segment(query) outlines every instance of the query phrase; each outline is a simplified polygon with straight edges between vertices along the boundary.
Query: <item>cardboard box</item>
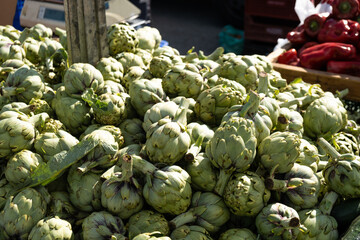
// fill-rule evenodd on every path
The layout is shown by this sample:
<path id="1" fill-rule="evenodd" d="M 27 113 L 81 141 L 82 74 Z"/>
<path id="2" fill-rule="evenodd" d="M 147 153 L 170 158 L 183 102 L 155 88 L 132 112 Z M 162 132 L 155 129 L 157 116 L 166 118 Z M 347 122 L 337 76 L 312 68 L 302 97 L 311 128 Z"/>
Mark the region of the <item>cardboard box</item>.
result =
<path id="1" fill-rule="evenodd" d="M 1 5 L 4 7 L 0 8 L 0 25 L 4 26 L 5 25 L 13 25 L 13 21 L 16 10 L 17 2 L 17 0 L 1 0 Z"/>

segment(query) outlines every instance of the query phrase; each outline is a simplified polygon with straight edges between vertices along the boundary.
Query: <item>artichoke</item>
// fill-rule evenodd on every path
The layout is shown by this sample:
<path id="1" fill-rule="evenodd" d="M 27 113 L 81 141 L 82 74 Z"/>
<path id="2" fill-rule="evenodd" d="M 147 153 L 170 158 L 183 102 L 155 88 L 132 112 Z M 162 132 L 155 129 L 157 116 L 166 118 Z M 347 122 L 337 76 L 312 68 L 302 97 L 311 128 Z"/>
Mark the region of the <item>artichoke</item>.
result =
<path id="1" fill-rule="evenodd" d="M 145 112 L 143 122 L 143 127 L 146 133 L 149 129 L 150 129 L 152 125 L 156 123 L 160 120 L 166 117 L 170 119 L 174 119 L 177 112 L 178 112 L 179 106 L 173 101 L 168 101 L 164 102 L 160 102 L 156 103 L 153 105 Z"/>
<path id="2" fill-rule="evenodd" d="M 39 99 L 43 97 L 43 93 L 45 90 L 45 86 L 43 76 L 36 71 L 36 70 L 25 67 L 21 67 L 11 74 L 9 76 L 4 83 L 4 86 L 0 88 L 0 95 L 7 97 L 14 97 L 18 101 L 29 103 L 31 99 L 35 98 Z"/>
<path id="3" fill-rule="evenodd" d="M 359 147 L 358 139 L 352 134 L 344 132 L 338 132 L 334 134 L 330 142 L 340 154 L 349 153 L 356 155 L 359 155 L 360 150 Z"/>
<path id="4" fill-rule="evenodd" d="M 122 169 L 121 173 L 117 173 L 112 177 L 111 177 L 104 182 L 101 187 L 101 202 L 103 207 L 113 214 L 120 217 L 122 219 L 126 219 L 138 212 L 142 209 L 144 202 L 142 195 L 142 188 L 138 181 L 133 177 L 132 164 L 132 159 L 129 155 L 123 157 L 122 165 Z"/>
<path id="5" fill-rule="evenodd" d="M 51 200 L 49 204 L 48 211 L 48 216 L 57 216 L 62 219 L 74 224 L 77 216 L 78 215 L 78 211 L 72 203 L 71 204 L 69 193 L 66 191 L 53 191 L 55 192 L 50 192 L 50 196 Z"/>
<path id="6" fill-rule="evenodd" d="M 98 212 L 92 212 L 89 216 L 85 218 L 82 224 L 82 235 L 83 239 L 90 240 L 98 240 L 113 239 L 126 240 L 125 236 L 126 230 L 122 220 L 118 217 L 114 216 L 109 213 L 105 211 Z"/>
<path id="7" fill-rule="evenodd" d="M 191 202 L 192 191 L 190 185 L 191 179 L 188 173 L 180 167 L 175 165 L 165 167 L 161 169 L 156 168 L 155 166 L 138 156 L 132 154 L 131 158 L 133 159 L 134 168 L 144 173 L 145 175 L 145 184 L 143 187 L 143 195 L 147 203 L 160 213 L 168 213 L 174 215 L 180 214 L 186 211 Z"/>
<path id="8" fill-rule="evenodd" d="M 228 121 L 223 121 L 215 131 L 214 136 L 209 142 L 205 150 L 208 157 L 215 167 L 220 169 L 220 173 L 214 191 L 220 195 L 222 195 L 227 182 L 233 172 L 236 171 L 240 172 L 248 169 L 255 158 L 257 141 L 255 134 L 256 133 L 254 122 L 242 117 L 231 117 Z"/>
<path id="9" fill-rule="evenodd" d="M 288 132 L 274 132 L 269 136 L 265 138 L 260 143 L 258 147 L 258 151 L 259 161 L 262 166 L 270 172 L 277 164 L 276 173 L 285 173 L 291 170 L 296 160 L 300 154 L 300 140 L 299 136 L 294 133 Z"/>
<path id="10" fill-rule="evenodd" d="M 108 27 L 107 36 L 107 40 L 109 45 L 110 55 L 114 56 L 119 53 L 124 52 L 134 52 L 136 48 L 137 48 L 139 44 L 139 40 L 137 36 L 136 31 L 133 27 L 126 22 L 118 22 L 120 23 L 115 23 Z"/>
<path id="11" fill-rule="evenodd" d="M 186 66 L 180 65 L 175 65 L 164 75 L 162 83 L 163 88 L 167 95 L 171 97 L 182 96 L 189 98 L 194 98 L 195 100 L 204 89 L 205 89 L 206 81 L 200 74 L 200 73 L 189 70 Z"/>
<path id="12" fill-rule="evenodd" d="M 211 236 L 210 235 L 206 229 L 200 226 L 196 225 L 186 226 L 188 225 L 184 225 L 182 226 L 181 226 L 172 231 L 170 238 L 173 240 L 212 240 Z"/>
<path id="13" fill-rule="evenodd" d="M 278 119 L 276 126 L 276 130 L 279 131 L 285 131 L 292 132 L 302 137 L 304 132 L 303 123 L 303 118 L 301 114 L 297 111 L 292 109 L 286 108 L 280 108 L 280 111 Z"/>
<path id="14" fill-rule="evenodd" d="M 68 221 L 61 219 L 57 216 L 53 217 L 48 217 L 39 221 L 32 229 L 29 235 L 29 240 L 56 240 L 70 240 L 74 239 L 74 233 L 73 233 L 71 224 Z"/>
<path id="15" fill-rule="evenodd" d="M 139 41 L 139 45 L 138 46 L 139 48 L 147 50 L 151 52 L 155 49 L 159 47 L 161 42 L 162 38 L 158 29 L 157 29 L 153 27 L 145 26 L 136 30 L 136 35 Z"/>
<path id="16" fill-rule="evenodd" d="M 5 177 L 4 177 L 0 179 L 0 211 L 2 210 L 5 205 L 6 202 L 9 194 L 13 189 L 14 187 L 9 183 Z"/>
<path id="17" fill-rule="evenodd" d="M 330 211 L 331 213 L 332 208 L 336 201 L 338 196 L 335 192 L 327 192 L 317 208 L 311 209 L 306 209 L 299 211 L 299 215 L 301 223 L 308 231 L 300 232 L 297 239 L 302 240 L 309 239 L 330 240 L 334 240 L 338 239 L 339 234 L 337 228 L 338 225 L 334 217 L 330 216 Z"/>
<path id="18" fill-rule="evenodd" d="M 272 203 L 263 208 L 256 218 L 256 229 L 263 239 L 297 239 L 297 237 L 301 231 L 305 231 L 305 227 L 301 225 L 299 216 L 296 210 L 281 203 Z"/>
<path id="19" fill-rule="evenodd" d="M 187 131 L 191 138 L 191 140 L 192 144 L 184 157 L 188 160 L 192 160 L 201 150 L 205 150 L 207 143 L 212 139 L 214 135 L 214 131 L 207 126 L 208 125 L 197 123 L 199 122 L 193 122 L 187 125 Z"/>
<path id="20" fill-rule="evenodd" d="M 121 130 L 122 135 L 124 138 L 124 145 L 122 146 L 127 146 L 133 144 L 141 144 L 145 143 L 146 139 L 146 134 L 142 126 L 143 122 L 139 119 L 138 118 L 134 118 L 130 119 L 128 118 L 123 121 L 119 126 Z"/>
<path id="21" fill-rule="evenodd" d="M 167 236 L 170 232 L 170 230 L 168 222 L 164 216 L 160 213 L 149 210 L 143 210 L 131 216 L 128 221 L 127 226 L 129 239 L 133 239 L 138 235 L 144 233 L 159 232 L 163 235 Z"/>
<path id="22" fill-rule="evenodd" d="M 176 103 L 179 107 L 184 106 L 184 103 L 187 107 L 187 122 L 190 123 L 196 121 L 195 107 L 196 101 L 192 98 L 186 98 L 182 96 L 177 96 L 179 97 L 172 98 L 171 101 Z"/>
<path id="23" fill-rule="evenodd" d="M 257 237 L 251 230 L 244 228 L 233 228 L 228 230 L 227 230 L 221 234 L 218 240 L 256 240 L 257 238 Z"/>
<path id="24" fill-rule="evenodd" d="M 305 139 L 301 137 L 300 142 L 300 154 L 296 160 L 296 163 L 310 167 L 315 173 L 318 171 L 318 165 L 320 161 L 319 152 L 316 146 Z"/>
<path id="25" fill-rule="evenodd" d="M 20 30 L 17 29 L 11 25 L 7 25 L 5 26 L 1 26 L 0 29 L 1 36 L 7 37 L 12 40 L 14 41 L 18 39 L 19 38 L 21 33 Z"/>
<path id="26" fill-rule="evenodd" d="M 131 102 L 136 111 L 140 116 L 144 116 L 145 112 L 149 109 L 155 104 L 161 102 L 166 101 L 167 97 L 163 89 L 161 84 L 162 80 L 156 78 L 151 80 L 143 79 L 136 80 L 132 82 L 129 88 L 129 94 L 131 98 Z"/>
<path id="27" fill-rule="evenodd" d="M 337 152 L 335 148 L 330 145 L 324 138 L 320 137 L 318 141 L 319 146 L 330 156 L 329 162 L 328 163 L 323 170 L 323 175 L 325 179 L 326 183 L 331 189 L 345 198 L 356 198 L 360 197 L 360 191 L 358 178 L 360 173 L 360 160 L 358 156 L 351 154 L 341 154 Z"/>
<path id="28" fill-rule="evenodd" d="M 43 159 L 40 155 L 29 150 L 25 149 L 11 156 L 8 161 L 4 172 L 6 178 L 9 182 L 11 184 L 14 186 L 21 184 L 25 182 L 30 179 L 31 175 L 38 166 L 43 163 Z"/>
<path id="29" fill-rule="evenodd" d="M 104 86 L 102 90 L 99 94 L 109 93 L 112 94 L 125 93 L 126 91 L 124 87 L 121 84 L 111 80 L 105 80 L 104 82 Z"/>
<path id="30" fill-rule="evenodd" d="M 104 81 L 110 80 L 119 83 L 121 82 L 123 77 L 124 69 L 121 63 L 114 58 L 112 57 L 103 57 L 97 62 L 96 67 L 101 73 L 103 77 Z"/>
<path id="31" fill-rule="evenodd" d="M 0 226 L 3 230 L 6 239 L 28 239 L 28 236 L 33 227 L 42 219 L 46 216 L 47 206 L 47 198 L 41 193 L 33 188 L 26 188 L 13 196 L 10 196 L 7 200 L 4 209 L 0 213 Z"/>
<path id="32" fill-rule="evenodd" d="M 274 174 L 275 168 L 273 169 L 270 177 L 265 180 L 267 189 L 274 190 L 285 193 L 291 204 L 287 204 L 295 209 L 305 209 L 314 207 L 318 202 L 318 197 L 320 189 L 320 181 L 317 176 L 311 168 L 307 166 L 298 164 L 295 163 L 291 169 L 287 172 L 282 180 L 274 178 Z"/>
<path id="33" fill-rule="evenodd" d="M 104 85 L 104 80 L 103 76 L 100 71 L 90 64 L 86 63 L 74 63 L 67 69 L 64 76 L 63 81 L 65 88 L 66 93 L 70 96 L 78 97 L 82 95 L 87 89 L 92 89 L 96 94 L 103 89 Z"/>
<path id="34" fill-rule="evenodd" d="M 308 137 L 313 138 L 323 137 L 326 139 L 331 138 L 332 135 L 338 132 L 344 128 L 347 122 L 347 112 L 342 103 L 339 99 L 332 96 L 326 95 L 313 101 L 306 109 L 303 117 L 304 119 L 304 129 L 305 133 Z"/>
<path id="35" fill-rule="evenodd" d="M 213 126 L 221 123 L 223 116 L 227 113 L 231 106 L 238 105 L 243 103 L 244 97 L 241 92 L 236 90 L 231 87 L 224 85 L 217 85 L 209 89 L 202 91 L 196 100 L 195 108 L 195 112 L 198 118 L 205 123 Z"/>
<path id="36" fill-rule="evenodd" d="M 188 174 L 190 175 L 191 179 L 191 185 L 193 189 L 201 191 L 206 191 L 210 192 L 213 191 L 217 181 L 217 172 L 212 164 L 210 160 L 205 153 L 201 153 L 197 155 L 190 161 L 187 161 L 185 165 L 185 169 Z"/>
<path id="37" fill-rule="evenodd" d="M 100 179 L 100 175 L 92 172 L 80 173 L 78 170 L 79 165 L 75 164 L 70 169 L 67 177 L 68 187 L 68 191 L 71 203 L 78 209 L 82 211 L 88 212 L 92 212 L 95 210 L 100 210 L 102 206 L 101 205 L 101 185 L 102 183 Z"/>
<path id="38" fill-rule="evenodd" d="M 150 79 L 154 78 L 152 76 L 149 78 L 145 76 L 146 74 L 145 68 L 140 66 L 132 66 L 128 68 L 127 72 L 124 76 L 121 81 L 121 84 L 127 89 L 129 89 L 130 86 L 133 81 L 140 79 Z"/>
<path id="39" fill-rule="evenodd" d="M 270 191 L 266 189 L 263 179 L 255 173 L 250 171 L 246 171 L 243 173 L 236 173 L 232 175 L 226 186 L 223 194 L 223 198 L 225 203 L 233 214 L 241 216 L 256 216 L 266 205 L 270 198 Z"/>
<path id="40" fill-rule="evenodd" d="M 50 38 L 53 36 L 53 32 L 51 28 L 47 27 L 40 23 L 36 24 L 30 28 L 25 28 L 21 33 L 19 37 L 19 41 L 22 42 L 28 38 L 29 37 L 33 38 L 36 40 L 40 41 L 45 38 Z"/>
<path id="41" fill-rule="evenodd" d="M 230 212 L 221 197 L 213 193 L 209 192 L 197 192 L 193 194 L 191 206 L 189 210 L 177 216 L 170 221 L 171 226 L 177 228 L 188 223 L 195 223 L 200 226 L 204 227 L 209 233 L 214 233 L 219 231 L 221 227 L 230 219 Z"/>
<path id="42" fill-rule="evenodd" d="M 149 65 L 149 70 L 152 75 L 157 78 L 163 78 L 169 70 L 170 69 L 177 64 L 183 63 L 180 57 L 177 53 L 162 53 L 156 56 L 154 51 L 153 58 Z"/>
<path id="43" fill-rule="evenodd" d="M 146 68 L 145 64 L 141 56 L 131 52 L 123 52 L 116 55 L 115 58 L 117 60 L 121 63 L 124 69 L 124 77 L 122 83 L 128 83 L 129 85 L 129 79 L 124 79 L 127 74 L 128 76 L 128 74 L 132 68 L 133 67 L 139 67 L 145 70 Z"/>

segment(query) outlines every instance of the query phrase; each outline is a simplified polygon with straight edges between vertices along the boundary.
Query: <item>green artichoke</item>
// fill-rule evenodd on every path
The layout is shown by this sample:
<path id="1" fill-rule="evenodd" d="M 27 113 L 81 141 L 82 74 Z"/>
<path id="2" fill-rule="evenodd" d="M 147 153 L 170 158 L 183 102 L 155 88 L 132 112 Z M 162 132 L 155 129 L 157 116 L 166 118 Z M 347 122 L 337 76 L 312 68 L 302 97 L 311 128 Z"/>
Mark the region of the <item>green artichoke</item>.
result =
<path id="1" fill-rule="evenodd" d="M 268 189 L 277 191 L 284 192 L 286 196 L 290 202 L 289 206 L 293 207 L 295 209 L 306 209 L 314 207 L 318 203 L 318 199 L 320 188 L 320 181 L 317 176 L 311 168 L 307 166 L 298 164 L 295 163 L 291 169 L 285 175 L 283 179 L 275 179 L 273 174 L 274 168 L 269 178 L 267 178 L 265 182 Z"/>
<path id="2" fill-rule="evenodd" d="M 246 171 L 243 173 L 236 173 L 232 175 L 227 184 L 224 191 L 223 196 L 225 203 L 233 214 L 241 216 L 256 216 L 267 204 L 270 198 L 270 191 L 266 189 L 263 179 L 255 173 L 250 171 Z"/>
<path id="3" fill-rule="evenodd" d="M 153 58 L 152 53 L 151 51 L 139 48 L 137 48 L 135 52 L 135 54 L 141 57 L 146 68 L 147 68 L 148 68 L 149 65 L 152 59 Z M 150 75 L 150 71 L 147 69 L 146 72 L 148 72 Z"/>
<path id="4" fill-rule="evenodd" d="M 126 230 L 123 221 L 118 217 L 114 216 L 109 213 L 105 211 L 98 212 L 92 212 L 89 216 L 85 218 L 82 224 L 82 235 L 83 239 L 90 240 L 98 240 L 113 239 L 126 240 L 125 236 Z"/>
<path id="5" fill-rule="evenodd" d="M 150 163 L 138 156 L 132 155 L 131 157 L 133 160 L 134 168 L 144 173 L 145 175 L 145 184 L 143 187 L 143 195 L 147 203 L 160 213 L 166 213 L 174 215 L 180 214 L 186 211 L 191 202 L 192 191 L 191 188 L 191 179 L 188 173 L 180 167 L 175 165 L 169 166 L 159 169 Z"/>
<path id="6" fill-rule="evenodd" d="M 323 170 L 323 175 L 326 181 L 326 183 L 331 189 L 345 198 L 356 198 L 360 197 L 360 191 L 358 178 L 360 173 L 360 160 L 358 156 L 351 154 L 341 154 L 337 152 L 335 148 L 330 145 L 324 138 L 320 137 L 318 140 L 318 143 L 323 150 L 330 156 L 328 163 Z"/>
<path id="7" fill-rule="evenodd" d="M 151 52 L 155 49 L 159 47 L 162 39 L 161 35 L 158 29 L 157 29 L 153 27 L 145 26 L 136 30 L 136 35 L 139 41 L 139 45 L 138 46 L 139 48 L 147 50 Z"/>
<path id="8" fill-rule="evenodd" d="M 326 139 L 331 138 L 331 136 L 344 128 L 347 122 L 347 112 L 342 103 L 338 98 L 332 97 L 327 95 L 313 101 L 306 109 L 303 117 L 304 119 L 304 129 L 305 133 L 308 137 L 313 138 L 323 137 Z"/>
<path id="9" fill-rule="evenodd" d="M 28 64 L 21 60 L 17 59 L 9 59 L 7 60 L 1 64 L 0 71 L 1 75 L 0 76 L 0 80 L 5 81 L 10 74 L 11 73 L 15 72 L 18 69 L 22 67 L 26 67 L 30 68 Z"/>
<path id="10" fill-rule="evenodd" d="M 155 212 L 151 210 L 143 210 L 135 214 L 130 217 L 127 224 L 128 234 L 130 240 L 133 239 L 138 235 L 144 233 L 159 232 L 163 235 L 165 236 L 169 234 L 170 230 L 168 222 L 165 217 L 161 213 Z"/>
<path id="11" fill-rule="evenodd" d="M 352 134 L 344 132 L 338 132 L 334 134 L 330 142 L 340 154 L 350 153 L 355 155 L 359 155 L 360 150 L 359 147 L 358 139 Z"/>
<path id="12" fill-rule="evenodd" d="M 272 203 L 263 208 L 256 218 L 256 229 L 263 239 L 296 239 L 300 232 L 305 230 L 304 226 L 301 225 L 299 216 L 296 210 L 281 203 Z"/>
<path id="13" fill-rule="evenodd" d="M 332 208 L 336 201 L 338 196 L 335 192 L 327 192 L 317 208 L 311 209 L 306 209 L 299 211 L 299 215 L 301 223 L 308 230 L 299 233 L 297 239 L 302 240 L 309 239 L 330 240 L 334 240 L 338 239 L 339 235 L 337 228 L 338 224 L 334 217 L 330 216 L 330 211 L 331 213 Z"/>
<path id="14" fill-rule="evenodd" d="M 34 69 L 30 69 L 26 67 L 21 67 L 11 74 L 9 76 L 4 83 L 4 86 L 0 88 L 0 95 L 7 97 L 14 97 L 18 101 L 29 103 L 31 99 L 35 98 L 39 99 L 43 97 L 43 93 L 45 90 L 45 86 L 43 76 Z"/>
<path id="15" fill-rule="evenodd" d="M 6 167 L 4 171 L 6 179 L 14 186 L 21 184 L 25 182 L 30 179 L 31 175 L 38 166 L 43 163 L 43 159 L 40 155 L 29 150 L 24 149 L 19 152 L 16 153 L 10 157 L 6 165 Z"/>
<path id="16" fill-rule="evenodd" d="M 206 191 L 210 192 L 213 191 L 217 181 L 217 172 L 212 164 L 210 160 L 205 153 L 200 153 L 194 157 L 191 161 L 187 161 L 185 165 L 185 169 L 188 174 L 190 175 L 191 179 L 191 185 L 193 189 L 201 191 Z"/>
<path id="17" fill-rule="evenodd" d="M 303 123 L 304 121 L 302 115 L 297 111 L 292 109 L 286 108 L 280 108 L 280 111 L 276 126 L 276 130 L 279 131 L 285 131 L 292 132 L 302 137 L 304 132 Z"/>
<path id="18" fill-rule="evenodd" d="M 113 214 L 120 217 L 122 219 L 127 219 L 134 214 L 140 211 L 144 205 L 144 201 L 142 195 L 142 187 L 133 175 L 132 164 L 133 166 L 131 157 L 125 156 L 122 158 L 121 173 L 117 173 L 112 177 L 111 177 L 104 182 L 101 187 L 101 202 L 103 207 Z"/>
<path id="19" fill-rule="evenodd" d="M 134 118 L 130 119 L 128 118 L 123 121 L 119 126 L 121 130 L 122 135 L 124 138 L 124 145 L 122 146 L 127 146 L 133 144 L 142 144 L 146 142 L 146 134 L 142 126 L 143 122 L 139 119 L 138 118 Z"/>
<path id="20" fill-rule="evenodd" d="M 72 203 L 71 204 L 69 193 L 66 191 L 53 191 L 55 192 L 50 192 L 51 202 L 50 200 L 48 211 L 48 216 L 57 216 L 62 219 L 74 224 L 77 216 L 79 212 L 78 211 Z"/>
<path id="21" fill-rule="evenodd" d="M 299 136 L 294 133 L 288 132 L 274 132 L 269 136 L 263 139 L 263 141 L 259 143 L 258 150 L 259 162 L 266 170 L 271 171 L 277 164 L 276 173 L 285 173 L 291 170 L 296 160 L 300 154 L 300 140 Z"/>
<path id="22" fill-rule="evenodd" d="M 88 212 L 92 212 L 101 209 L 101 187 L 102 181 L 101 183 L 100 175 L 92 172 L 80 173 L 78 170 L 79 165 L 75 163 L 70 169 L 67 177 L 68 187 L 68 191 L 71 203 L 78 209 L 82 211 Z"/>
<path id="23" fill-rule="evenodd" d="M 244 96 L 241 92 L 236 90 L 231 87 L 224 85 L 217 85 L 209 89 L 202 91 L 196 100 L 195 108 L 195 112 L 198 118 L 203 122 L 213 126 L 221 123 L 223 116 L 227 113 L 231 106 L 238 105 L 242 104 L 244 100 Z"/>
<path id="24" fill-rule="evenodd" d="M 209 233 L 214 233 L 218 232 L 223 225 L 230 219 L 230 212 L 221 197 L 213 193 L 209 192 L 197 192 L 193 194 L 191 206 L 189 210 L 177 216 L 170 221 L 171 226 L 177 228 L 183 225 L 190 223 L 194 223 L 205 228 Z"/>
<path id="25" fill-rule="evenodd" d="M 133 66 L 129 67 L 127 72 L 124 76 L 121 81 L 121 84 L 127 89 L 129 89 L 130 86 L 133 81 L 140 79 L 151 79 L 154 77 L 149 78 L 145 76 L 146 71 L 144 67 L 138 66 Z"/>
<path id="26" fill-rule="evenodd" d="M 190 161 L 192 161 L 195 157 L 197 155 L 202 151 L 204 151 L 208 142 L 212 139 L 214 135 L 214 131 L 204 124 L 200 124 L 196 122 L 193 122 L 188 125 L 187 126 L 187 131 L 190 136 L 191 140 L 191 145 L 185 155 L 185 160 Z"/>
<path id="27" fill-rule="evenodd" d="M 74 233 L 73 233 L 71 224 L 68 221 L 61 219 L 57 216 L 53 217 L 48 217 L 41 220 L 34 226 L 29 235 L 28 239 L 31 240 L 56 240 L 70 240 L 74 239 Z"/>
<path id="28" fill-rule="evenodd" d="M 116 55 L 115 58 L 117 60 L 121 63 L 124 69 L 124 77 L 122 83 L 129 83 L 128 79 L 124 79 L 127 74 L 129 73 L 133 66 L 134 67 L 139 67 L 145 70 L 146 68 L 145 64 L 141 56 L 131 52 L 123 52 Z"/>
<path id="29" fill-rule="evenodd" d="M 139 40 L 137 36 L 136 31 L 133 27 L 126 22 L 118 22 L 120 23 L 115 23 L 108 27 L 107 36 L 107 40 L 109 45 L 110 55 L 114 56 L 119 53 L 124 52 L 134 52 L 136 48 L 137 48 L 139 44 Z"/>
<path id="30" fill-rule="evenodd" d="M 209 142 L 205 150 L 208 157 L 215 167 L 220 169 L 220 173 L 214 191 L 220 195 L 222 195 L 227 182 L 231 175 L 235 171 L 244 171 L 249 168 L 256 155 L 256 150 L 257 140 L 255 135 L 256 133 L 254 122 L 242 117 L 231 117 L 228 121 L 223 121 L 215 131 L 214 136 Z"/>
<path id="31" fill-rule="evenodd" d="M 13 196 L 10 196 L 7 200 L 4 209 L 0 213 L 0 227 L 1 227 L 6 239 L 28 239 L 28 236 L 33 227 L 42 219 L 46 216 L 47 206 L 48 204 L 46 198 L 38 191 L 33 188 L 26 188 Z"/>
<path id="32" fill-rule="evenodd" d="M 0 212 L 4 207 L 6 202 L 9 194 L 13 189 L 14 187 L 9 183 L 5 177 L 4 177 L 0 179 Z"/>
<path id="33" fill-rule="evenodd" d="M 105 80 L 104 82 L 104 86 L 102 90 L 99 94 L 109 93 L 112 94 L 125 93 L 126 91 L 126 90 L 120 83 L 110 80 Z"/>
<path id="34" fill-rule="evenodd" d="M 6 26 L 1 26 L 0 29 L 1 36 L 7 37 L 14 41 L 15 40 L 16 40 L 20 37 L 21 31 L 17 29 L 11 25 L 4 25 Z"/>
<path id="35" fill-rule="evenodd" d="M 164 77 L 169 70 L 174 66 L 178 64 L 182 63 L 181 57 L 178 54 L 174 53 L 163 53 L 156 56 L 154 51 L 153 58 L 149 65 L 149 70 L 152 75 L 157 78 L 164 78 Z"/>
<path id="36" fill-rule="evenodd" d="M 233 228 L 228 230 L 227 230 L 220 235 L 219 240 L 256 240 L 257 238 L 257 237 L 251 230 L 244 228 Z"/>
<path id="37" fill-rule="evenodd" d="M 25 56 L 31 63 L 36 64 L 40 64 L 41 60 L 41 58 L 39 54 L 40 46 L 41 46 L 41 42 L 32 38 L 28 38 L 22 43 L 22 47 L 23 47 L 25 52 Z"/>
<path id="38" fill-rule="evenodd" d="M 161 84 L 162 80 L 157 78 L 151 80 L 143 79 L 136 80 L 132 82 L 129 88 L 129 94 L 131 98 L 131 103 L 137 112 L 140 116 L 144 116 L 147 110 L 151 108 L 155 103 L 166 101 L 167 97 L 163 89 Z"/>
<path id="39" fill-rule="evenodd" d="M 168 101 L 164 102 L 160 102 L 156 103 L 153 105 L 145 112 L 143 122 L 143 127 L 146 133 L 151 127 L 151 125 L 155 124 L 160 120 L 166 117 L 170 119 L 174 119 L 176 114 L 178 111 L 179 107 L 175 102 L 171 101 Z"/>
<path id="40" fill-rule="evenodd" d="M 318 165 L 320 160 L 319 153 L 319 152 L 316 146 L 305 139 L 301 137 L 300 142 L 300 154 L 296 160 L 296 163 L 310 167 L 315 173 L 318 171 Z"/>
<path id="41" fill-rule="evenodd" d="M 124 69 L 121 63 L 114 58 L 112 57 L 103 57 L 97 62 L 96 67 L 101 73 L 103 75 L 104 81 L 110 80 L 119 83 L 121 82 L 124 74 Z"/>
<path id="42" fill-rule="evenodd" d="M 39 23 L 29 28 L 25 28 L 21 33 L 19 37 L 20 42 L 22 42 L 29 37 L 33 38 L 36 40 L 40 41 L 45 38 L 50 38 L 53 36 L 53 32 L 51 28 L 47 27 L 44 25 L 40 23 Z"/>
<path id="43" fill-rule="evenodd" d="M 182 226 L 181 226 L 172 231 L 170 238 L 173 240 L 212 240 L 212 238 L 206 229 L 202 227 L 197 225 L 193 225 L 187 226 L 188 225 L 184 225 Z"/>
<path id="44" fill-rule="evenodd" d="M 225 78 L 219 77 L 216 74 L 215 76 L 208 80 L 208 82 L 207 82 L 210 87 L 211 88 L 218 85 L 221 85 L 233 88 L 234 89 L 237 91 L 241 92 L 242 96 L 245 96 L 246 94 L 246 90 L 244 86 L 243 86 L 239 83 L 233 80 L 230 80 Z"/>

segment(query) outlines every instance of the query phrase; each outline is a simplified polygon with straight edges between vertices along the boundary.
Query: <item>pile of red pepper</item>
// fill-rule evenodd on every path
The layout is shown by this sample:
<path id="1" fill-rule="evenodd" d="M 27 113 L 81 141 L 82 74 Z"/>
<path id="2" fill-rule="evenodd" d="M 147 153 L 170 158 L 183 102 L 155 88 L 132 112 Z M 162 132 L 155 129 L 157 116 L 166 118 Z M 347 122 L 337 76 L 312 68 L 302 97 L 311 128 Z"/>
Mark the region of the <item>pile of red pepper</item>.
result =
<path id="1" fill-rule="evenodd" d="M 305 19 L 304 23 L 294 29 L 287 34 L 287 39 L 290 41 L 292 48 L 286 51 L 279 56 L 277 62 L 279 63 L 326 71 L 335 73 L 355 75 L 360 77 L 360 0 L 322 0 L 332 6 L 332 13 L 327 13 L 313 14 Z"/>

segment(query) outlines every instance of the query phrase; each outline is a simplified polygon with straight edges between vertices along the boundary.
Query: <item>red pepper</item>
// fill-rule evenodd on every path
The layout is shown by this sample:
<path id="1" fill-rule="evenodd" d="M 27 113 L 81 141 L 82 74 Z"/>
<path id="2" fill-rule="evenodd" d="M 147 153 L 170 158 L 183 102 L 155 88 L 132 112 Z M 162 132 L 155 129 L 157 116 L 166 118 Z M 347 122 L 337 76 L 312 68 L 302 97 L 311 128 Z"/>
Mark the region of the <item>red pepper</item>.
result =
<path id="1" fill-rule="evenodd" d="M 297 54 L 297 50 L 294 48 L 292 48 L 288 50 L 283 52 L 283 53 L 278 56 L 277 62 L 282 64 L 293 65 L 297 65 L 298 62 L 299 64 L 299 59 Z"/>
<path id="2" fill-rule="evenodd" d="M 356 44 L 359 42 L 360 36 L 360 25 L 357 21 L 343 19 L 339 20 L 334 20 L 336 19 L 329 18 L 325 23 L 322 28 L 319 32 L 317 38 L 319 42 L 338 42 Z"/>
<path id="3" fill-rule="evenodd" d="M 331 14 L 326 12 L 327 13 L 321 13 L 313 14 L 307 17 L 304 21 L 304 26 L 306 34 L 311 37 L 316 37 L 318 34 L 320 30 L 329 16 Z"/>
<path id="4" fill-rule="evenodd" d="M 304 50 L 307 48 L 311 47 L 320 43 L 313 41 L 311 41 L 306 43 L 296 52 L 298 52 L 298 56 L 300 56 L 300 55 L 303 51 Z"/>
<path id="5" fill-rule="evenodd" d="M 360 76 L 360 61 L 329 61 L 327 64 L 327 71 L 329 72 L 341 74 L 347 74 L 355 76 Z"/>
<path id="6" fill-rule="evenodd" d="M 354 18 L 357 14 L 359 9 L 359 1 L 357 0 L 334 0 L 332 4 L 332 13 L 333 17 L 340 19 L 350 19 Z"/>
<path id="7" fill-rule="evenodd" d="M 287 33 L 287 38 L 293 46 L 294 45 L 301 45 L 309 41 L 309 39 L 305 31 L 304 25 L 302 24 L 298 26 L 291 31 Z"/>
<path id="8" fill-rule="evenodd" d="M 330 42 L 326 42 L 307 48 L 303 50 L 299 57 L 301 66 L 306 68 L 322 70 L 326 68 L 327 62 L 331 60 L 349 60 L 356 57 L 356 49 L 353 45 L 349 44 Z"/>

